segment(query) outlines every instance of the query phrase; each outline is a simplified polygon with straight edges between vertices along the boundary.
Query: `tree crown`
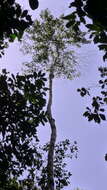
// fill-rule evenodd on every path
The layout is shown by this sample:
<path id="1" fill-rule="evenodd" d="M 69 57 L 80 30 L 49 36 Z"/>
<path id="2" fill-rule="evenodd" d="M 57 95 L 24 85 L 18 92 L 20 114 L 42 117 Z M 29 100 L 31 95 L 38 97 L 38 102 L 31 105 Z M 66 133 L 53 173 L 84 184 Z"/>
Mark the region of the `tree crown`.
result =
<path id="1" fill-rule="evenodd" d="M 56 18 L 52 15 L 48 9 L 45 10 L 40 13 L 40 19 L 35 21 L 32 26 L 32 27 L 27 30 L 26 32 L 27 32 L 23 41 L 23 52 L 26 53 L 30 53 L 32 56 L 32 61 L 29 63 L 25 63 L 26 66 L 31 69 L 42 69 L 46 71 L 50 71 L 52 69 L 55 76 L 58 77 L 63 76 L 71 79 L 73 76 L 77 75 L 76 67 L 77 61 L 74 53 L 74 49 L 70 46 L 72 45 L 76 47 L 79 47 L 81 43 L 86 43 L 86 39 L 84 37 L 84 33 L 80 32 L 78 36 L 75 35 L 75 31 L 71 29 L 67 29 L 65 25 L 65 21 L 61 18 L 63 17 L 61 15 L 60 18 Z"/>

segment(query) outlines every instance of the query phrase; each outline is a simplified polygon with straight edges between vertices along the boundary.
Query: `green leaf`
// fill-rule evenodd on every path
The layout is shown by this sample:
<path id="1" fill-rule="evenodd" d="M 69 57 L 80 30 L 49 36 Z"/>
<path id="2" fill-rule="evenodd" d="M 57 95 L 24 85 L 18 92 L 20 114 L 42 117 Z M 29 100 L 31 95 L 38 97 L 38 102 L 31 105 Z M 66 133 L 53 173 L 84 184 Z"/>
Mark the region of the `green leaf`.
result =
<path id="1" fill-rule="evenodd" d="M 104 98 L 104 101 L 107 105 L 107 98 Z"/>
<path id="2" fill-rule="evenodd" d="M 98 31 L 96 32 L 100 31 L 100 29 L 97 25 L 93 24 L 88 24 L 85 26 L 91 30 Z"/>
<path id="3" fill-rule="evenodd" d="M 68 28 L 74 25 L 75 21 L 69 21 L 66 25 L 67 29 Z"/>
<path id="4" fill-rule="evenodd" d="M 63 17 L 63 19 L 68 20 L 72 20 L 76 18 L 76 15 L 74 14 L 70 14 L 68 15 Z"/>
<path id="5" fill-rule="evenodd" d="M 15 34 L 11 34 L 10 37 L 13 41 L 16 39 L 17 35 Z"/>

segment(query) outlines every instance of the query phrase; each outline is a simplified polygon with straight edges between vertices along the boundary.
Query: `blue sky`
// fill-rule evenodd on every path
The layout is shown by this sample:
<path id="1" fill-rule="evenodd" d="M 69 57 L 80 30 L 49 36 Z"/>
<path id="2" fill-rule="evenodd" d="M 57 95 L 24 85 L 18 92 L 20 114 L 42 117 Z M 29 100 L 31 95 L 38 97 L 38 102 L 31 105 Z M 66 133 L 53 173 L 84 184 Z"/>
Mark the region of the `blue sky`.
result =
<path id="1" fill-rule="evenodd" d="M 78 52 L 79 68 L 81 72 L 81 76 L 71 81 L 62 79 L 56 79 L 54 82 L 54 90 L 53 109 L 53 113 L 56 120 L 58 131 L 57 139 L 58 141 L 63 139 L 68 138 L 72 141 L 76 140 L 79 146 L 79 150 L 78 159 L 74 159 L 71 163 L 68 163 L 73 175 L 72 174 L 71 181 L 71 186 L 66 190 L 70 190 L 74 188 L 78 187 L 83 190 L 99 190 L 103 189 L 103 190 L 107 188 L 107 164 L 104 160 L 104 156 L 107 151 L 107 134 L 106 121 L 99 125 L 92 122 L 88 122 L 82 115 L 85 110 L 85 108 L 90 102 L 88 98 L 82 98 L 76 90 L 80 87 L 87 86 L 92 86 L 96 85 L 99 77 L 97 67 L 102 64 L 103 66 L 101 54 L 95 46 L 92 44 L 90 45 L 86 45 L 81 48 Z M 1 68 L 6 67 L 10 71 L 15 73 L 21 71 L 22 64 L 26 59 L 19 50 L 19 46 L 18 42 L 14 42 L 16 43 L 10 45 L 10 48 L 6 52 L 5 56 L 0 60 Z M 54 15 L 58 15 L 69 12 L 68 6 L 70 1 L 60 0 L 56 0 L 52 1 L 48 0 L 39 0 L 40 3 L 39 8 L 35 11 L 31 11 L 29 7 L 29 9 L 34 18 L 38 18 L 37 17 L 42 9 L 49 8 Z M 40 135 L 43 142 L 49 139 L 49 126 L 43 127 L 41 125 L 40 131 Z M 23 3 L 23 7 L 28 8 L 28 0 Z M 93 94 L 97 94 L 97 88 L 93 88 Z M 22 0 L 16 0 L 19 2 L 23 2 Z"/>

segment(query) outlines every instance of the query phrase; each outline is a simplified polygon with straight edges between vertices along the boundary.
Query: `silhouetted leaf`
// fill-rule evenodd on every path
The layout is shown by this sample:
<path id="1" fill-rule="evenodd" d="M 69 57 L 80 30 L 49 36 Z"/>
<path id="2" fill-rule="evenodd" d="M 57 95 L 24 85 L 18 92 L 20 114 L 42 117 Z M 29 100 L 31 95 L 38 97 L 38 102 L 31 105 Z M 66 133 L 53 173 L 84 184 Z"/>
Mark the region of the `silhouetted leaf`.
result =
<path id="1" fill-rule="evenodd" d="M 92 121 L 94 118 L 95 120 L 95 118 L 94 114 L 89 114 L 88 117 L 88 121 Z"/>
<path id="2" fill-rule="evenodd" d="M 38 0 L 29 0 L 29 4 L 32 10 L 34 10 L 38 8 L 39 4 Z"/>
<path id="3" fill-rule="evenodd" d="M 99 114 L 99 116 L 100 116 L 102 120 L 106 120 L 106 118 L 104 114 Z"/>
<path id="4" fill-rule="evenodd" d="M 105 161 L 107 161 L 107 154 L 105 154 Z"/>
<path id="5" fill-rule="evenodd" d="M 101 112 L 104 112 L 106 110 L 104 109 L 100 109 Z"/>
<path id="6" fill-rule="evenodd" d="M 88 111 L 86 111 L 83 115 L 83 116 L 88 117 L 90 115 Z"/>
<path id="7" fill-rule="evenodd" d="M 93 116 L 94 120 L 96 123 L 100 123 L 101 122 L 100 118 L 98 114 L 94 114 Z"/>

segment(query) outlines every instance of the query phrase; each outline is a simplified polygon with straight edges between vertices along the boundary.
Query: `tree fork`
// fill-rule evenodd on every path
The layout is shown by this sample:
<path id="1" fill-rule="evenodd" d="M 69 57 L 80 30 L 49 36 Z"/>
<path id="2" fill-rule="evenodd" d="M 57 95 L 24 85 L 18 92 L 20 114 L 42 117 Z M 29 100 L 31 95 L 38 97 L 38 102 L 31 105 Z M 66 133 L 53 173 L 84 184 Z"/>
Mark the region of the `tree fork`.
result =
<path id="1" fill-rule="evenodd" d="M 52 66 L 50 71 L 49 78 L 49 99 L 48 103 L 47 108 L 48 119 L 50 124 L 51 130 L 51 135 L 49 147 L 48 156 L 47 171 L 48 182 L 47 187 L 48 190 L 54 190 L 54 171 L 53 167 L 54 157 L 54 151 L 56 139 L 56 127 L 54 117 L 53 119 L 51 110 L 52 102 L 52 90 L 53 80 L 54 76 Z"/>

